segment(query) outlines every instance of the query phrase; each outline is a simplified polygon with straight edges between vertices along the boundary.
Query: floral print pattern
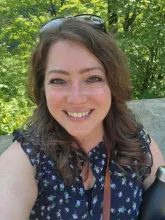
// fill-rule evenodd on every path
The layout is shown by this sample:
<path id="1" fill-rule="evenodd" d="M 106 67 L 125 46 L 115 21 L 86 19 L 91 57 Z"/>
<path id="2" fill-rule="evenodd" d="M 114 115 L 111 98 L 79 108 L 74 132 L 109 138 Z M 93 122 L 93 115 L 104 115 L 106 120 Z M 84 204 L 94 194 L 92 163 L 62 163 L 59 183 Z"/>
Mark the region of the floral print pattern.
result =
<path id="1" fill-rule="evenodd" d="M 39 180 L 38 187 L 38 196 L 30 215 L 29 220 L 72 220 L 76 219 L 81 220 L 101 220 L 102 218 L 103 197 L 104 183 L 104 179 L 106 168 L 106 155 L 104 145 L 104 141 L 101 142 L 91 150 L 88 154 L 94 178 L 94 185 L 92 193 L 92 202 L 90 212 L 88 209 L 88 201 L 86 196 L 81 174 L 70 187 L 64 185 L 64 183 L 58 172 L 55 168 L 55 163 L 40 150 L 35 148 L 32 144 L 28 143 L 24 137 L 19 131 L 14 131 L 14 139 L 21 143 L 21 145 L 26 154 L 28 154 L 32 165 L 36 164 L 37 169 L 35 178 Z M 139 208 L 144 190 L 142 185 L 137 181 L 136 174 L 130 166 L 124 166 L 124 169 L 128 172 L 128 176 L 117 166 L 113 160 L 111 160 L 109 166 L 109 170 L 111 177 L 111 181 L 110 185 L 111 189 L 111 220 L 135 220 L 137 217 Z M 140 175 L 141 182 L 150 173 L 152 162 L 152 156 L 149 148 L 150 140 L 149 136 L 142 129 L 138 136 L 143 141 L 142 147 L 144 152 L 148 157 L 148 163 L 146 166 L 146 176 Z"/>

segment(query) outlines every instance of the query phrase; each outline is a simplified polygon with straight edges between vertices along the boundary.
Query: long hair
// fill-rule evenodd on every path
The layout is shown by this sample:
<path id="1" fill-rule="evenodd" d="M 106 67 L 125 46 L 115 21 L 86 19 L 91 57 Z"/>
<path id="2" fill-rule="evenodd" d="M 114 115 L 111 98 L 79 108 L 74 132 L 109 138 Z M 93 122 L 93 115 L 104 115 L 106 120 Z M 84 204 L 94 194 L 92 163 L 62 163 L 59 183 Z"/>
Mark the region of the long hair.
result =
<path id="1" fill-rule="evenodd" d="M 63 177 L 65 184 L 71 184 L 80 171 L 81 161 L 86 161 L 87 157 L 80 144 L 53 118 L 48 109 L 46 102 L 44 87 L 45 73 L 48 53 L 51 45 L 59 41 L 69 40 L 81 44 L 91 52 L 102 64 L 104 66 L 109 87 L 111 91 L 112 99 L 111 107 L 107 115 L 104 120 L 104 128 L 109 138 L 109 142 L 111 157 L 119 166 L 125 165 L 129 165 L 135 168 L 134 160 L 138 161 L 138 164 L 143 165 L 144 161 L 140 140 L 137 138 L 137 134 L 141 127 L 140 124 L 135 123 L 135 118 L 131 110 L 127 106 L 125 102 L 131 100 L 131 84 L 129 71 L 128 71 L 125 57 L 121 50 L 118 48 L 117 44 L 112 35 L 97 29 L 90 24 L 75 18 L 68 18 L 58 27 L 52 30 L 46 31 L 42 36 L 33 52 L 30 63 L 29 80 L 29 97 L 37 106 L 32 116 L 29 120 L 29 127 L 27 132 L 31 142 L 39 147 L 56 163 L 56 167 Z M 72 147 L 73 142 L 79 146 L 79 150 Z"/>

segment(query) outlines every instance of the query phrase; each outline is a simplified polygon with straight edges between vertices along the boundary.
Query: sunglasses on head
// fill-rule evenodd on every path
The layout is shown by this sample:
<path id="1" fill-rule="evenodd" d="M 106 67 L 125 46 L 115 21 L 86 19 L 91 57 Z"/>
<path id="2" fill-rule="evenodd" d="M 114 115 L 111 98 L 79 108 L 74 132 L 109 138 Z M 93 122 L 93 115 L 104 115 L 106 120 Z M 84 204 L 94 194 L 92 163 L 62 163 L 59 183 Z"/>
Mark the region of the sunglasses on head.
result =
<path id="1" fill-rule="evenodd" d="M 106 33 L 107 33 L 105 23 L 104 21 L 100 16 L 88 14 L 83 14 L 79 15 L 66 17 L 62 17 L 54 19 L 48 22 L 41 27 L 40 32 L 40 38 L 44 32 L 55 29 L 56 28 L 62 24 L 62 22 L 68 18 L 72 17 L 88 22 L 94 26 L 96 28 Z"/>

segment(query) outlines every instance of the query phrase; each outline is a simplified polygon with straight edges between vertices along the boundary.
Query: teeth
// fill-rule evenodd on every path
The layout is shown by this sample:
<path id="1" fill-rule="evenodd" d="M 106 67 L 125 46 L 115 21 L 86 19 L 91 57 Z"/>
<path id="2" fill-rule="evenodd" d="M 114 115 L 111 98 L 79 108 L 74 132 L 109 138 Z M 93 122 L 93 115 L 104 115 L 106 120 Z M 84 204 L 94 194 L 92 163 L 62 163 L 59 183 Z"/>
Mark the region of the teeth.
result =
<path id="1" fill-rule="evenodd" d="M 82 117 L 84 115 L 82 113 L 78 113 L 77 116 L 78 117 Z"/>
<path id="2" fill-rule="evenodd" d="M 80 118 L 85 116 L 89 114 L 90 111 L 86 112 L 78 113 L 67 112 L 68 115 L 75 118 Z"/>

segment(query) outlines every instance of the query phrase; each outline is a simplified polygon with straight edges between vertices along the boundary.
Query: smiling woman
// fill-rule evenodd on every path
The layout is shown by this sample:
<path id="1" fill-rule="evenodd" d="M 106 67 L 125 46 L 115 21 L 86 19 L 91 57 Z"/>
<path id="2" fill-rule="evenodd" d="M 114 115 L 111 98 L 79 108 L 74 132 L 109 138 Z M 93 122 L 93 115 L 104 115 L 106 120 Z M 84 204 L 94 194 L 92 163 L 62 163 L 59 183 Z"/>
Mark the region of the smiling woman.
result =
<path id="1" fill-rule="evenodd" d="M 40 39 L 33 52 L 30 65 L 29 86 L 29 97 L 37 105 L 32 117 L 28 119 L 24 129 L 14 132 L 14 142 L 0 158 L 0 201 L 0 219 L 9 220 L 7 219 L 20 220 L 27 219 L 34 220 L 75 219 L 98 220 L 110 220 L 136 219 L 144 190 L 150 186 L 153 181 L 157 167 L 164 164 L 164 160 L 157 146 L 144 131 L 142 125 L 136 121 L 135 116 L 125 103 L 131 99 L 131 84 L 123 53 L 121 52 L 112 36 L 106 32 L 104 22 L 100 17 L 92 15 L 79 15 L 78 17 L 54 19 L 43 26 L 40 32 Z"/>
<path id="2" fill-rule="evenodd" d="M 51 114 L 60 125 L 72 136 L 79 140 L 83 144 L 83 148 L 87 153 L 93 146 L 88 146 L 88 142 L 98 142 L 102 140 L 104 131 L 103 126 L 103 120 L 109 112 L 111 103 L 111 92 L 106 77 L 105 71 L 103 66 L 97 58 L 86 49 L 86 47 L 80 44 L 65 40 L 55 43 L 50 47 L 47 59 L 47 66 L 45 72 L 45 82 L 44 86 L 48 109 Z"/>

